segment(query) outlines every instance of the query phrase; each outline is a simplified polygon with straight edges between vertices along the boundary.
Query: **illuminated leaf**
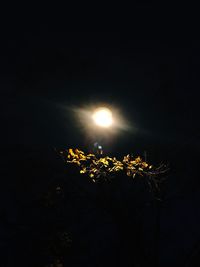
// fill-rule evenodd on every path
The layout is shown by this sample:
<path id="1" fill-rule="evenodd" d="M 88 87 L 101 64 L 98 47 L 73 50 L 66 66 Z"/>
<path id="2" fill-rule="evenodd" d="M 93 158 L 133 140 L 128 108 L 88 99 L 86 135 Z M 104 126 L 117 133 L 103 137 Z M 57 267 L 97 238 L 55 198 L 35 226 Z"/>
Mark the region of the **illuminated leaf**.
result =
<path id="1" fill-rule="evenodd" d="M 60 152 L 66 159 L 66 163 L 70 163 L 74 164 L 78 166 L 81 174 L 87 174 L 92 180 L 94 183 L 100 179 L 106 180 L 113 176 L 117 172 L 124 172 L 128 176 L 135 178 L 137 173 L 137 176 L 147 177 L 149 179 L 148 182 L 150 181 L 154 183 L 157 183 L 156 177 L 160 174 L 166 172 L 166 166 L 162 165 L 156 168 L 152 165 L 150 165 L 146 162 L 139 156 L 135 158 L 129 154 L 124 157 L 122 161 L 116 159 L 116 157 L 111 158 L 107 156 L 105 157 L 98 158 L 93 154 L 86 154 L 82 151 L 78 149 L 74 149 L 70 148 L 67 154 Z M 157 186 L 157 184 L 154 185 Z"/>

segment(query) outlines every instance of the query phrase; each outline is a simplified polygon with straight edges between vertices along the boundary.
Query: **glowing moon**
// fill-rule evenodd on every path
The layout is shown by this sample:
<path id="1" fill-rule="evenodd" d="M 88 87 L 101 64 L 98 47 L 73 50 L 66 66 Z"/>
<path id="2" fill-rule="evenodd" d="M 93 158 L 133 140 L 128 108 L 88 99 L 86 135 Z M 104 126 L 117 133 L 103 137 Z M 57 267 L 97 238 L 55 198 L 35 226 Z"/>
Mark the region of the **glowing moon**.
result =
<path id="1" fill-rule="evenodd" d="M 99 109 L 95 110 L 92 116 L 92 118 L 95 124 L 101 127 L 107 128 L 111 126 L 113 122 L 112 112 L 107 108 L 103 107 L 101 108 L 97 108 Z"/>

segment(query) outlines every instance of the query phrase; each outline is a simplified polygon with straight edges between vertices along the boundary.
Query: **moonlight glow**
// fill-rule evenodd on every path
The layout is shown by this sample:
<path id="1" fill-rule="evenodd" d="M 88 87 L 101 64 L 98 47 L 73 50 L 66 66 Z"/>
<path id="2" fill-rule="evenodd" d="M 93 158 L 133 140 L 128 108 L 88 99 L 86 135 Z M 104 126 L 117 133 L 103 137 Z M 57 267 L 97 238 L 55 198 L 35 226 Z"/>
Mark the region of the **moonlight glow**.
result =
<path id="1" fill-rule="evenodd" d="M 101 107 L 103 108 L 100 108 L 94 111 L 94 113 L 92 117 L 96 125 L 100 126 L 101 127 L 107 128 L 111 126 L 113 124 L 113 120 L 112 113 L 108 108 Z"/>

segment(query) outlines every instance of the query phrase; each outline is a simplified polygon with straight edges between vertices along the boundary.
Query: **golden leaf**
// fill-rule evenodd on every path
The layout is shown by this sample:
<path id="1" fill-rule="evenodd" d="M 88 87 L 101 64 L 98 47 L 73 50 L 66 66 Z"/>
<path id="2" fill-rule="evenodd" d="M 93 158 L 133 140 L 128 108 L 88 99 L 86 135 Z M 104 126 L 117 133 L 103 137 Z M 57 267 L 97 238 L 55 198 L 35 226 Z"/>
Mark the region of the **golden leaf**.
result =
<path id="1" fill-rule="evenodd" d="M 74 155 L 73 149 L 70 148 L 69 150 L 69 154 Z"/>
<path id="2" fill-rule="evenodd" d="M 143 162 L 142 165 L 145 169 L 146 168 L 148 167 L 148 164 L 145 162 Z"/>
<path id="3" fill-rule="evenodd" d="M 141 157 L 139 155 L 135 160 L 135 162 L 136 164 L 141 162 Z"/>

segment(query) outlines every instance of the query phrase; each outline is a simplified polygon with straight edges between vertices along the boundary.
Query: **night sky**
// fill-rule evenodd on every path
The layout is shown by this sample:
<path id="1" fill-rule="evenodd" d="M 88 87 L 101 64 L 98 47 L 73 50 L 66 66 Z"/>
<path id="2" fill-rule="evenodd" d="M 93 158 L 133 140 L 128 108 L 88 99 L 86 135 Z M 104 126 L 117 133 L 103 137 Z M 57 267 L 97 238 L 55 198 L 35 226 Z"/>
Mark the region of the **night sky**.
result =
<path id="1" fill-rule="evenodd" d="M 119 262 L 116 255 L 119 232 L 115 217 L 108 212 L 97 206 L 86 195 L 94 196 L 97 189 L 77 178 L 76 182 L 66 182 L 66 170 L 59 158 L 53 152 L 54 148 L 80 147 L 86 151 L 95 139 L 90 140 L 71 110 L 75 108 L 86 108 L 92 105 L 105 104 L 118 108 L 124 118 L 134 126 L 132 131 L 124 131 L 104 142 L 108 153 L 121 157 L 127 153 L 143 154 L 145 150 L 149 159 L 157 164 L 162 161 L 169 162 L 171 171 L 163 190 L 165 200 L 161 206 L 160 242 L 159 248 L 160 266 L 178 266 L 188 261 L 198 247 L 200 236 L 199 186 L 198 175 L 199 133 L 200 39 L 199 34 L 195 27 L 198 23 L 190 21 L 193 15 L 182 12 L 170 14 L 163 8 L 157 10 L 152 5 L 136 6 L 126 25 L 119 22 L 111 27 L 92 27 L 83 27 L 81 17 L 77 28 L 69 16 L 67 21 L 63 15 L 48 13 L 43 18 L 42 13 L 37 16 L 34 12 L 21 16 L 17 14 L 3 17 L 1 26 L 0 75 L 0 106 L 1 132 L 0 145 L 2 152 L 2 187 L 1 191 L 2 225 L 0 230 L 2 251 L 6 251 L 5 266 L 13 266 L 14 262 L 6 263 L 12 252 L 15 256 L 13 261 L 21 261 L 20 253 L 14 253 L 17 240 L 11 247 L 8 243 L 18 239 L 20 235 L 26 236 L 26 231 L 34 233 L 37 223 L 36 216 L 40 217 L 42 212 L 35 199 L 52 185 L 63 184 L 70 201 L 64 204 L 71 217 L 68 227 L 74 236 L 74 243 L 86 238 L 81 244 L 91 249 L 89 257 L 85 256 L 81 246 L 74 249 L 80 256 L 80 262 L 73 265 L 74 256 L 69 256 L 72 266 L 117 266 L 132 266 L 130 247 L 122 251 Z M 146 260 L 141 266 L 156 265 L 152 248 L 154 241 L 155 215 L 157 211 L 149 195 L 137 197 L 138 193 L 129 182 L 119 181 L 103 191 L 111 190 L 117 205 L 127 205 L 124 195 L 135 193 L 134 200 L 141 197 L 142 213 L 142 244 Z M 131 211 L 138 208 L 131 208 L 130 197 L 128 202 L 130 206 L 124 214 L 127 220 L 134 217 Z M 42 219 L 53 222 L 56 212 Z M 96 225 L 89 231 L 87 225 L 92 223 Z M 101 235 L 108 241 L 107 248 L 102 240 Z M 67 221 L 67 215 L 63 212 L 63 222 Z M 108 258 L 107 263 L 103 262 L 101 255 Z M 91 248 L 99 247 L 100 252 Z M 57 179 L 59 182 L 48 182 Z M 81 224 L 76 223 L 80 218 Z M 85 199 L 84 205 L 80 204 Z"/>

